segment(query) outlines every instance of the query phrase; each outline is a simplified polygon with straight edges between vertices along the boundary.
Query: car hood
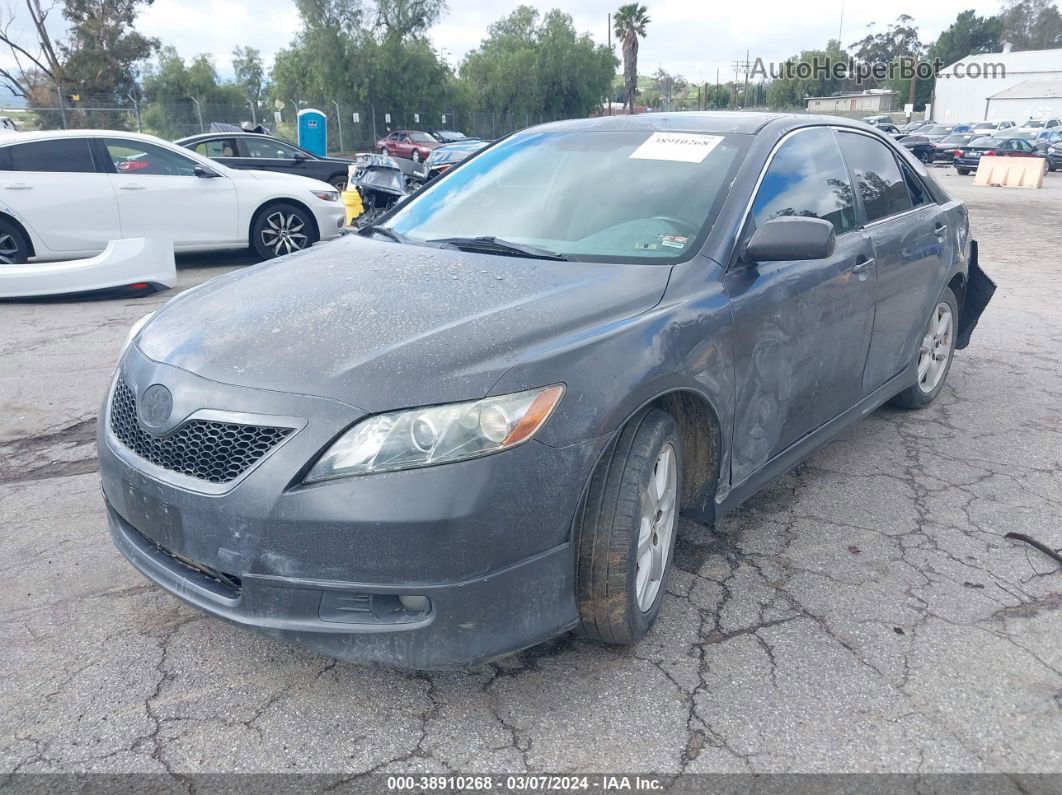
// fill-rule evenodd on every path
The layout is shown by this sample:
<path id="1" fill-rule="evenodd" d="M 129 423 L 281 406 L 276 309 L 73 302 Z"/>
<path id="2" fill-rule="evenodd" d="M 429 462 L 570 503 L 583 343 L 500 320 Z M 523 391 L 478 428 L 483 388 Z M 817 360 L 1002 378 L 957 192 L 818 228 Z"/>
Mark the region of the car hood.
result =
<path id="1" fill-rule="evenodd" d="M 351 235 L 323 246 L 219 277 L 172 300 L 142 331 L 136 343 L 143 355 L 222 383 L 332 398 L 369 412 L 484 397 L 503 374 L 531 352 L 540 357 L 551 348 L 578 344 L 611 324 L 653 308 L 662 297 L 670 271 L 669 266 L 549 261 L 478 254 L 382 242 Z"/>

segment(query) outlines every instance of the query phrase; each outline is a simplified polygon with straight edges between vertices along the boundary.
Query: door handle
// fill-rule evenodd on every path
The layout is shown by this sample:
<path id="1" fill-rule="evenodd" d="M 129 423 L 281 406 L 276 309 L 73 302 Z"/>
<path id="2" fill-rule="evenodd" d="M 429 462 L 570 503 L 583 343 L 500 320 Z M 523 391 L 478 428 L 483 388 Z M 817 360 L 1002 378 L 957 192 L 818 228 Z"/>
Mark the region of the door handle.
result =
<path id="1" fill-rule="evenodd" d="M 131 183 L 120 184 L 119 189 L 124 190 L 143 190 L 144 186 L 140 184 Z"/>
<path id="2" fill-rule="evenodd" d="M 29 190 L 33 188 L 33 186 L 27 183 L 21 182 L 19 183 L 12 183 L 5 185 L 5 189 L 10 190 Z"/>
<path id="3" fill-rule="evenodd" d="M 855 265 L 852 269 L 852 273 L 859 275 L 861 279 L 865 277 L 866 272 L 873 266 L 875 259 L 873 258 L 868 258 L 862 255 L 860 255 Z"/>
<path id="4" fill-rule="evenodd" d="M 939 238 L 943 238 L 945 236 L 947 229 L 946 225 L 938 222 L 934 227 L 935 233 Z"/>

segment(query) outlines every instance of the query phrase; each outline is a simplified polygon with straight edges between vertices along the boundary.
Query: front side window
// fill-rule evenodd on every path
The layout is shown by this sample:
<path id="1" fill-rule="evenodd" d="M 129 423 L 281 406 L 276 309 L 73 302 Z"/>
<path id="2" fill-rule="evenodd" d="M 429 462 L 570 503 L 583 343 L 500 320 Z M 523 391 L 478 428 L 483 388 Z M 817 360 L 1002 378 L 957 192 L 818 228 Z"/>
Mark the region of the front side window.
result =
<path id="1" fill-rule="evenodd" d="M 148 176 L 194 176 L 194 170 L 198 163 L 179 154 L 150 143 L 133 140 L 104 139 L 105 147 L 118 173 Z"/>
<path id="2" fill-rule="evenodd" d="M 906 184 L 895 157 L 889 148 L 883 143 L 864 135 L 852 133 L 840 133 L 841 147 L 849 166 L 856 176 L 868 223 L 910 209 L 911 201 Z"/>
<path id="3" fill-rule="evenodd" d="M 815 128 L 796 133 L 778 148 L 762 181 L 753 206 L 753 219 L 758 226 L 776 217 L 799 216 L 828 220 L 834 225 L 837 235 L 856 228 L 856 216 L 852 186 L 834 135 L 827 128 Z"/>
<path id="4" fill-rule="evenodd" d="M 254 158 L 286 159 L 290 160 L 295 158 L 298 149 L 283 142 L 267 138 L 249 138 L 245 140 L 248 156 Z"/>
<path id="5" fill-rule="evenodd" d="M 16 171 L 55 172 L 74 173 L 94 173 L 95 169 L 88 139 L 82 138 L 65 138 L 17 144 L 8 148 L 9 158 L 5 158 L 4 167 Z"/>
<path id="6" fill-rule="evenodd" d="M 451 238 L 494 237 L 507 242 L 546 249 L 576 259 L 616 262 L 673 261 L 688 258 L 708 231 L 726 196 L 734 172 L 747 146 L 749 136 L 628 130 L 624 131 L 534 131 L 516 134 L 487 150 L 421 192 L 393 216 L 388 228 L 414 242 L 429 244 Z"/>
<path id="7" fill-rule="evenodd" d="M 223 157 L 236 157 L 238 150 L 234 139 L 213 139 L 201 142 L 195 145 L 194 151 L 200 155 L 212 158 Z"/>

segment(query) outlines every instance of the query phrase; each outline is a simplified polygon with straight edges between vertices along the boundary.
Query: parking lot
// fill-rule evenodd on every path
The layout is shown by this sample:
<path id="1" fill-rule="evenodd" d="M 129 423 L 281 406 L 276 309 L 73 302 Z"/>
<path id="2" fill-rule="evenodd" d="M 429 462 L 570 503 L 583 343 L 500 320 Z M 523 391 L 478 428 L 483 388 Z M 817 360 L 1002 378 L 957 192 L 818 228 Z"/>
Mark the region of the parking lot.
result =
<path id="1" fill-rule="evenodd" d="M 408 772 L 622 771 L 627 772 L 1062 772 L 1062 571 L 1042 553 L 1002 537 L 1009 531 L 1026 533 L 1057 549 L 1062 547 L 1062 270 L 1062 174 L 1049 174 L 1042 190 L 977 188 L 950 169 L 937 168 L 942 184 L 969 203 L 982 266 L 1000 285 L 968 349 L 958 354 L 942 398 L 920 414 L 882 408 L 714 527 L 682 522 L 668 596 L 650 636 L 634 648 L 616 650 L 566 636 L 495 663 L 457 672 L 427 674 L 365 668 L 324 658 L 206 617 L 148 583 L 111 548 L 95 470 L 95 418 L 128 326 L 177 292 L 129 300 L 0 304 L 0 557 L 6 582 L 0 601 L 2 679 L 0 683 L 0 769 L 4 772 Z M 179 291 L 251 261 L 243 254 L 179 260 Z"/>

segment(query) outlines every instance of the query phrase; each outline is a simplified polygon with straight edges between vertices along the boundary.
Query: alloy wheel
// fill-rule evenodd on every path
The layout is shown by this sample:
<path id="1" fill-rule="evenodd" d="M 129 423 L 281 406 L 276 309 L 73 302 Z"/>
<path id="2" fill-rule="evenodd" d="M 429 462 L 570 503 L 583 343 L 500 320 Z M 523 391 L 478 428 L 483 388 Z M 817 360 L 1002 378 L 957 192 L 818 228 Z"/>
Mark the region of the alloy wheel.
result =
<path id="1" fill-rule="evenodd" d="M 637 550 L 637 572 L 635 582 L 636 597 L 639 609 L 643 612 L 648 611 L 654 604 L 662 581 L 674 534 L 677 498 L 677 470 L 675 449 L 670 443 L 661 449 L 644 490 Z"/>
<path id="2" fill-rule="evenodd" d="M 953 322 L 953 314 L 950 306 L 941 300 L 936 307 L 931 318 L 920 348 L 918 367 L 918 384 L 921 391 L 926 394 L 932 393 L 940 382 L 946 370 L 952 352 Z"/>
<path id="3" fill-rule="evenodd" d="M 304 233 L 305 223 L 296 213 L 287 213 L 278 211 L 270 214 L 266 219 L 266 224 L 261 231 L 261 238 L 263 245 L 271 250 L 277 256 L 303 249 L 309 244 L 309 237 Z"/>
<path id="4" fill-rule="evenodd" d="M 18 243 L 11 234 L 4 233 L 0 233 L 0 264 L 14 264 L 19 253 Z"/>

